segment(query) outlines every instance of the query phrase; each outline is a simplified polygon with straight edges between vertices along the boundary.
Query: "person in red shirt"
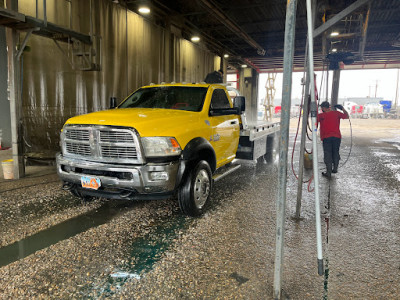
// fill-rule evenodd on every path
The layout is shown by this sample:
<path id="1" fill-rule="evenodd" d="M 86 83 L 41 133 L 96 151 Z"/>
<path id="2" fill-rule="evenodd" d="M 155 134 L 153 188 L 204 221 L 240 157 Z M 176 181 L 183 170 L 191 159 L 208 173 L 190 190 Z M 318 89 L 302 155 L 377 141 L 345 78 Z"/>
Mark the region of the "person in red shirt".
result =
<path id="1" fill-rule="evenodd" d="M 323 143 L 324 158 L 324 162 L 326 166 L 326 172 L 322 172 L 322 175 L 330 179 L 332 173 L 337 173 L 338 166 L 340 158 L 339 151 L 341 142 L 340 121 L 342 119 L 348 119 L 349 115 L 342 105 L 335 105 L 334 107 L 343 111 L 343 113 L 336 110 L 332 110 L 328 101 L 321 103 L 320 106 L 323 113 L 318 113 L 317 119 L 319 124 L 320 130 L 320 137 Z"/>

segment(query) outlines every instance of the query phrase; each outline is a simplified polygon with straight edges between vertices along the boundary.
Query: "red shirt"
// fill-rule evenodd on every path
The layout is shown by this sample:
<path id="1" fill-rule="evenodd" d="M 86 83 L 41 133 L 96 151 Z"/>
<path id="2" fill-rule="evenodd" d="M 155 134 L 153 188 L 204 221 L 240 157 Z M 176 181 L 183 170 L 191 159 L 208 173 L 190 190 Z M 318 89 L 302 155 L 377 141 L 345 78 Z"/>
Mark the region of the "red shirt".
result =
<path id="1" fill-rule="evenodd" d="M 329 137 L 334 137 L 341 138 L 341 133 L 339 128 L 340 126 L 340 119 L 349 119 L 348 115 L 338 111 L 329 111 L 327 112 L 319 113 L 317 117 L 318 121 L 320 124 L 320 136 L 321 140 L 322 140 Z"/>

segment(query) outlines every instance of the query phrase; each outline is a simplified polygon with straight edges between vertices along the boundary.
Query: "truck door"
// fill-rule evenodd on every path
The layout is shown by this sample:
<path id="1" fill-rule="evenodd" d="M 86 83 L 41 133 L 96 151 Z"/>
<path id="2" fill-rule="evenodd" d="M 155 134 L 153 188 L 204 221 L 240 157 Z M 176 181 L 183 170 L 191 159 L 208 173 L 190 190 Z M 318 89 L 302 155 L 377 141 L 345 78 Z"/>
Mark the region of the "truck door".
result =
<path id="1" fill-rule="evenodd" d="M 239 122 L 238 116 L 234 114 L 230 115 L 210 116 L 210 122 L 212 129 L 212 136 L 210 137 L 210 141 L 216 153 L 217 163 L 217 167 L 224 165 L 227 161 L 232 160 L 235 156 L 238 145 L 238 141 L 240 133 Z M 232 108 L 231 104 L 224 89 L 215 89 L 213 92 L 210 105 L 210 109 L 215 108 Z"/>

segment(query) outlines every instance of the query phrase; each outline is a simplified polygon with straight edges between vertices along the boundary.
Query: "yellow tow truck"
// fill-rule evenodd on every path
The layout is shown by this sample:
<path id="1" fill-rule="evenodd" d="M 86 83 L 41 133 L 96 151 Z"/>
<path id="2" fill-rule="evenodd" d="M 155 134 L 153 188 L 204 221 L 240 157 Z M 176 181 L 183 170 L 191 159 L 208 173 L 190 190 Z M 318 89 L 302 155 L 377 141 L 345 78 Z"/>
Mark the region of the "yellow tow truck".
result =
<path id="1" fill-rule="evenodd" d="M 235 158 L 254 159 L 265 154 L 267 147 L 267 136 L 279 131 L 279 124 L 271 123 L 248 127 L 245 120 L 245 106 L 244 97 L 238 96 L 232 101 L 225 86 L 217 84 L 193 83 L 173 83 L 169 84 L 153 84 L 141 87 L 130 95 L 119 105 L 108 110 L 91 113 L 70 118 L 65 124 L 61 133 L 61 153 L 57 153 L 57 172 L 63 183 L 63 187 L 76 196 L 83 198 L 92 197 L 103 197 L 111 199 L 162 199 L 177 194 L 180 207 L 183 213 L 192 216 L 201 215 L 206 208 L 214 181 L 237 169 L 240 165 L 230 164 Z"/>

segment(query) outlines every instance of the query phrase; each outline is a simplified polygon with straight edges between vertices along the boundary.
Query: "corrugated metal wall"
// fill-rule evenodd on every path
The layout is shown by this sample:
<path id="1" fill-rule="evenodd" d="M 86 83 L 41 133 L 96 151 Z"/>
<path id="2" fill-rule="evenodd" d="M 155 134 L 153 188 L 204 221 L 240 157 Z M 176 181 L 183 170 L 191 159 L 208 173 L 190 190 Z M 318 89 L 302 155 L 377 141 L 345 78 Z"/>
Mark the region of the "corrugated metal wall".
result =
<path id="1" fill-rule="evenodd" d="M 65 120 L 74 115 L 108 108 L 109 98 L 113 96 L 121 100 L 138 87 L 153 82 L 197 82 L 202 81 L 208 72 L 219 68 L 220 58 L 212 54 L 207 50 L 175 36 L 170 30 L 156 26 L 135 13 L 128 11 L 108 0 L 94 0 L 91 13 L 90 8 L 90 1 L 72 1 L 71 7 L 67 1 L 57 0 L 47 0 L 47 21 L 90 35 L 90 18 L 92 12 L 93 19 L 93 33 L 101 37 L 101 71 L 81 71 L 73 69 L 67 59 L 57 47 L 53 40 L 33 35 L 29 40 L 30 51 L 23 54 L 22 61 L 22 90 L 24 137 L 26 144 L 26 152 L 58 149 L 59 133 Z M 19 0 L 19 12 L 36 17 L 36 2 L 29 0 Z M 43 19 L 43 8 L 39 5 L 38 18 Z M 70 46 L 62 42 L 61 48 L 67 53 Z M 68 14 L 72 7 L 72 15 Z M 22 42 L 24 34 L 20 34 Z"/>

